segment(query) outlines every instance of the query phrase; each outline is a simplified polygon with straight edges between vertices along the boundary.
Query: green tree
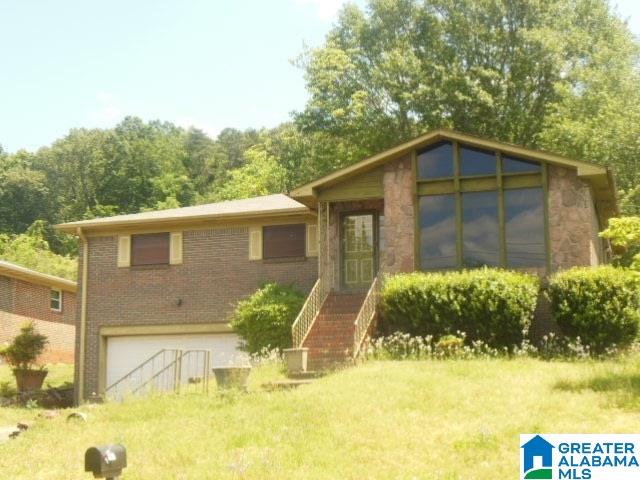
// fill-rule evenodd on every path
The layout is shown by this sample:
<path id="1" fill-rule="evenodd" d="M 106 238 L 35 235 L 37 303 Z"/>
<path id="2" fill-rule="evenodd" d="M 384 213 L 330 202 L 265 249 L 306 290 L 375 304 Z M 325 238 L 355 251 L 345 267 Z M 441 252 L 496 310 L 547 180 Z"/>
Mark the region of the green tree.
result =
<path id="1" fill-rule="evenodd" d="M 601 237 L 609 240 L 614 249 L 614 263 L 619 266 L 630 267 L 640 271 L 640 217 L 635 216 L 631 217 L 610 218 L 608 227 L 600 233 Z"/>
<path id="2" fill-rule="evenodd" d="M 568 132 L 556 132 L 553 121 L 572 113 L 576 123 L 595 113 L 602 113 L 609 95 L 623 102 L 621 85 L 639 86 L 632 72 L 637 62 L 637 45 L 625 24 L 613 14 L 605 0 L 559 0 L 551 2 L 528 0 L 509 2 L 494 0 L 370 0 L 366 13 L 353 5 L 346 6 L 322 47 L 305 52 L 298 63 L 304 68 L 310 100 L 296 119 L 302 132 L 324 132 L 351 145 L 352 158 L 360 158 L 433 128 L 450 127 L 469 133 L 534 147 L 543 146 L 564 154 L 576 146 L 553 143 Z M 611 163 L 624 162 L 619 152 Z M 600 104 L 587 100 L 602 97 Z"/>
<path id="3" fill-rule="evenodd" d="M 228 179 L 224 185 L 210 194 L 206 200 L 211 201 L 230 200 L 286 192 L 286 184 L 287 172 L 277 161 L 275 157 L 268 154 L 263 144 L 248 149 L 245 153 L 246 164 L 242 167 L 231 171 Z"/>

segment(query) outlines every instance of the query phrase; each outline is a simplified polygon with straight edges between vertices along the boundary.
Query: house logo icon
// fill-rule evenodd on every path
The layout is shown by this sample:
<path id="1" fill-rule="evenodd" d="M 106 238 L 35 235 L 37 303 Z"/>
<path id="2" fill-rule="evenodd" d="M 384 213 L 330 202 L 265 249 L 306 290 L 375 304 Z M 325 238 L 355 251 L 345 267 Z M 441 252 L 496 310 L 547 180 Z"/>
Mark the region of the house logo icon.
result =
<path id="1" fill-rule="evenodd" d="M 523 450 L 521 478 L 526 480 L 533 479 L 538 479 L 553 480 L 553 450 L 555 447 L 540 435 L 536 435 L 521 446 Z"/>

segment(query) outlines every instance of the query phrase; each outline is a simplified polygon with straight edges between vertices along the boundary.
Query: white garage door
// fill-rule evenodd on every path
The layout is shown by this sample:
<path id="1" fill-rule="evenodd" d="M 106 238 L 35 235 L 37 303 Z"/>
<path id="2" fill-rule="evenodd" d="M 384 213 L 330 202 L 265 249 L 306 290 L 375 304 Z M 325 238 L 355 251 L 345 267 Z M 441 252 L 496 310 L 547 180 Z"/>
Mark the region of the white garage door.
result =
<path id="1" fill-rule="evenodd" d="M 126 336 L 111 337 L 107 338 L 107 359 L 106 386 L 111 385 L 151 357 L 162 349 L 199 350 L 211 350 L 211 367 L 231 365 L 244 365 L 247 361 L 247 354 L 238 350 L 239 340 L 236 334 L 196 334 L 174 335 Z"/>

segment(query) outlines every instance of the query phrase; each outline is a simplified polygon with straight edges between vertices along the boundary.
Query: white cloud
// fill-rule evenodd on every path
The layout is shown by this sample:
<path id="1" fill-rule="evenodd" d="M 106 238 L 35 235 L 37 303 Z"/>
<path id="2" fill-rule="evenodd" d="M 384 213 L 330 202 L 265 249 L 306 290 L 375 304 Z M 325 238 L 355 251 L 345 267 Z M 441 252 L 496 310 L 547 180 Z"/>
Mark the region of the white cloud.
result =
<path id="1" fill-rule="evenodd" d="M 333 19 L 347 0 L 295 0 L 296 4 L 304 7 L 308 7 L 312 8 L 321 20 L 326 21 Z"/>
<path id="2" fill-rule="evenodd" d="M 124 114 L 117 98 L 113 93 L 107 92 L 100 92 L 96 95 L 97 103 L 97 109 L 91 113 L 92 120 L 100 127 L 111 127 L 123 118 Z"/>
<path id="3" fill-rule="evenodd" d="M 176 125 L 186 129 L 193 127 L 201 130 L 205 133 L 212 138 L 216 138 L 219 133 L 221 129 L 209 123 L 200 121 L 200 120 L 190 117 L 187 116 L 183 117 L 178 117 L 174 122 Z"/>

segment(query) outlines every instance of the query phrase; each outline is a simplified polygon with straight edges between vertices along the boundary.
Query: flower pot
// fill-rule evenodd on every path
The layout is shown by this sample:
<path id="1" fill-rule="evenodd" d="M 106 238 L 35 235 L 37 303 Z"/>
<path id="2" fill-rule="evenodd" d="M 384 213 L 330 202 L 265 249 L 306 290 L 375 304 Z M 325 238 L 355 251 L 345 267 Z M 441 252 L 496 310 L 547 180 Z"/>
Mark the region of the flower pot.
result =
<path id="1" fill-rule="evenodd" d="M 246 391 L 248 386 L 248 378 L 251 370 L 251 366 L 234 366 L 230 367 L 216 367 L 212 369 L 215 375 L 218 388 L 227 389 L 238 389 Z"/>
<path id="2" fill-rule="evenodd" d="M 288 373 L 295 373 L 306 372 L 307 368 L 308 348 L 292 348 L 283 350 L 286 361 Z"/>
<path id="3" fill-rule="evenodd" d="M 48 373 L 48 371 L 44 370 L 16 369 L 14 369 L 13 372 L 16 379 L 17 387 L 19 393 L 25 393 L 37 391 L 41 389 L 44 380 Z"/>

